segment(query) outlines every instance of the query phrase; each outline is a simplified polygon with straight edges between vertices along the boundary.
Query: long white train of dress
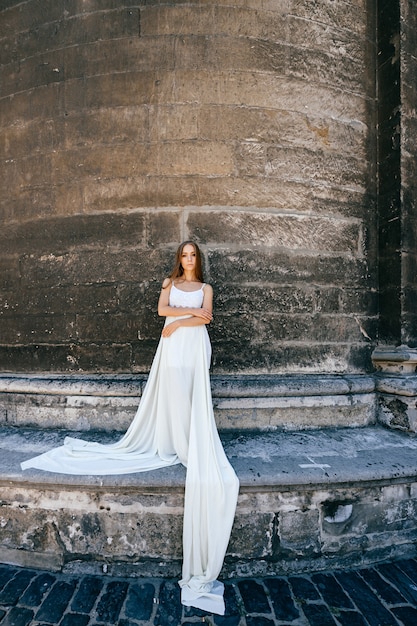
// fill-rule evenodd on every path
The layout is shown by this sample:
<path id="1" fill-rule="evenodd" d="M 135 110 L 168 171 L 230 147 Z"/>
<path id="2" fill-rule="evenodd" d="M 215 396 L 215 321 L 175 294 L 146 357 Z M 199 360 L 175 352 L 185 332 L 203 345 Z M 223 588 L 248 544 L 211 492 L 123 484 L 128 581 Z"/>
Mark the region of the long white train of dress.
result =
<path id="1" fill-rule="evenodd" d="M 82 475 L 101 475 L 122 474 L 147 471 L 180 463 L 187 467 L 185 487 L 183 534 L 183 559 L 182 578 L 179 582 L 182 604 L 222 615 L 224 614 L 223 584 L 216 580 L 221 570 L 234 518 L 239 487 L 238 479 L 226 456 L 219 438 L 214 418 L 209 375 L 211 348 L 206 325 L 192 327 L 180 327 L 169 337 L 160 340 L 138 410 L 128 430 L 118 442 L 108 445 L 67 437 L 63 445 L 22 463 L 22 469 L 34 468 L 52 472 Z M 170 306 L 201 307 L 204 290 L 185 292 L 172 285 L 170 295 Z M 180 318 L 167 317 L 165 325 Z"/>

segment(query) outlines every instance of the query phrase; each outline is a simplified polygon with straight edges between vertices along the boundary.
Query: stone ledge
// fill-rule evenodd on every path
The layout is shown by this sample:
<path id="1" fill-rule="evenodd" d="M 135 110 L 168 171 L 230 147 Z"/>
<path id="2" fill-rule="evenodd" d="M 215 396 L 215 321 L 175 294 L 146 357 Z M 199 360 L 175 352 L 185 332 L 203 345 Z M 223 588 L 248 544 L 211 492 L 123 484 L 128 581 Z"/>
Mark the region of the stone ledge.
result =
<path id="1" fill-rule="evenodd" d="M 220 430 L 271 430 L 279 428 L 288 430 L 340 426 L 365 426 L 374 422 L 376 409 L 374 377 L 363 375 L 256 375 L 237 376 L 211 376 L 215 417 Z M 21 375 L 1 374 L 0 379 L 0 424 L 54 428 L 71 428 L 75 430 L 126 430 L 136 411 L 146 379 L 146 375 Z"/>
<path id="2" fill-rule="evenodd" d="M 237 512 L 223 572 L 223 576 L 264 575 L 370 563 L 396 555 L 414 554 L 417 537 L 417 439 L 376 426 L 357 429 L 350 428 L 300 432 L 230 433 L 222 435 L 226 452 L 238 475 L 241 483 Z M 32 470 L 21 472 L 19 462 L 62 442 L 65 432 L 3 427 L 0 431 L 0 482 L 1 486 L 0 525 L 0 561 L 52 569 L 67 569 L 75 566 L 98 567 L 107 564 L 134 575 L 179 575 L 185 470 L 182 465 L 146 473 L 104 477 L 59 475 Z M 89 433 L 88 436 L 108 441 L 119 434 Z"/>
<path id="3" fill-rule="evenodd" d="M 410 348 L 404 344 L 400 346 L 386 346 L 376 348 L 372 354 L 372 360 L 377 371 L 400 374 L 415 374 L 417 370 L 417 349 Z"/>
<path id="4" fill-rule="evenodd" d="M 211 375 L 213 398 L 274 396 L 341 395 L 349 393 L 370 393 L 375 390 L 374 376 L 360 375 L 327 375 L 317 374 L 295 375 L 275 375 L 262 374 L 258 375 Z M 103 397 L 112 396 L 140 397 L 148 375 L 120 374 L 116 375 L 96 374 L 75 375 L 71 374 L 40 375 L 32 374 L 14 374 L 2 373 L 0 377 L 0 394 L 7 393 L 66 395 L 91 395 Z"/>

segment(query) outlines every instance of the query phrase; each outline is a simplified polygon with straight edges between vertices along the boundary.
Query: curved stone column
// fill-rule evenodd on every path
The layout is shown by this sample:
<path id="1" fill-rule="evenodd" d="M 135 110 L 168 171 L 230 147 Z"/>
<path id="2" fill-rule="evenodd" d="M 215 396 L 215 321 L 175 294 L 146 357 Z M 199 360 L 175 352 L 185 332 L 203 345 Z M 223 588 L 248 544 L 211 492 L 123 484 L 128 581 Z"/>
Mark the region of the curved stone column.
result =
<path id="1" fill-rule="evenodd" d="M 1 369 L 8 371 L 147 372 L 162 325 L 156 314 L 156 301 L 161 281 L 179 241 L 190 236 L 201 243 L 208 277 L 216 290 L 216 315 L 211 330 L 214 347 L 214 370 L 219 373 L 362 372 L 370 366 L 370 348 L 376 334 L 376 302 L 373 125 L 373 16 L 365 1 L 345 3 L 296 1 L 190 2 L 163 4 L 159 2 L 11 2 L 0 11 L 2 55 L 0 113 L 0 178 L 4 184 L 0 200 L 3 224 L 0 239 L 2 306 Z"/>

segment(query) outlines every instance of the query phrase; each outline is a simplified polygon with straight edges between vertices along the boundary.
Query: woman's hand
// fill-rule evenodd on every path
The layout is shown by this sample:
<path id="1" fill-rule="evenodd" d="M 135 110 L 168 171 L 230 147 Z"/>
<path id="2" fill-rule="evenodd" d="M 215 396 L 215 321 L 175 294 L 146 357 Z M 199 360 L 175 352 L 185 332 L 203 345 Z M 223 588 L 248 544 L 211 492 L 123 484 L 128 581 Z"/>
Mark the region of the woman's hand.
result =
<path id="1" fill-rule="evenodd" d="M 197 309 L 193 309 L 193 316 L 198 317 L 202 319 L 206 322 L 211 322 L 213 317 L 212 313 L 210 310 L 203 308 L 199 308 Z"/>
<path id="2" fill-rule="evenodd" d="M 180 326 L 181 325 L 179 321 L 174 321 L 164 327 L 162 331 L 162 337 L 170 337 Z"/>

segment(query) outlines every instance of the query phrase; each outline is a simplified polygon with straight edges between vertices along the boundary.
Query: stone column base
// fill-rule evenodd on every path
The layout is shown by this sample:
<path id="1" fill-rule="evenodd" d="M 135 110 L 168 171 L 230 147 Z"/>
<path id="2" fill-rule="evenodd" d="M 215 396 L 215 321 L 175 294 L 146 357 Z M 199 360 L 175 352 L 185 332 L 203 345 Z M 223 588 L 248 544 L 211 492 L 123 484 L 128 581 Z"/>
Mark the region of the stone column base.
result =
<path id="1" fill-rule="evenodd" d="M 372 357 L 377 372 L 376 379 L 376 388 L 378 400 L 377 407 L 377 420 L 388 427 L 413 433 L 417 433 L 417 349 L 411 349 L 406 346 L 376 348 Z"/>

